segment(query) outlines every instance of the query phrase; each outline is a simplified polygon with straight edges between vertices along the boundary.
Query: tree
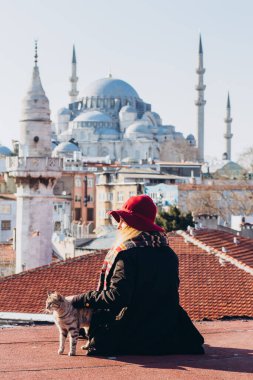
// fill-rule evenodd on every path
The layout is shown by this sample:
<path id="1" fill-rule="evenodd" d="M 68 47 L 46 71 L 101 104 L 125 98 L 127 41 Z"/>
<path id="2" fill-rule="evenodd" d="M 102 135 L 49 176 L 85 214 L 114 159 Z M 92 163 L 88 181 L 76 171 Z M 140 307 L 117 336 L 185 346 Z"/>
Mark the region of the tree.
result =
<path id="1" fill-rule="evenodd" d="M 182 161 L 196 161 L 197 155 L 197 150 L 195 146 L 190 146 L 188 142 L 182 139 L 178 139 L 174 140 L 167 140 L 163 141 L 160 145 L 160 159 L 164 161 L 173 161 L 173 162 L 177 161 L 181 162 Z"/>
<path id="2" fill-rule="evenodd" d="M 184 214 L 175 206 L 171 206 L 168 211 L 169 212 L 161 211 L 159 212 L 156 219 L 156 223 L 160 226 L 164 228 L 166 232 L 168 232 L 178 230 L 186 230 L 189 225 L 194 226 L 193 218 L 191 214 L 192 213 L 188 213 Z"/>
<path id="3" fill-rule="evenodd" d="M 212 216 L 216 215 L 229 224 L 230 223 L 231 215 L 253 215 L 253 186 L 240 182 L 239 184 L 231 185 L 225 185 L 215 186 L 211 189 L 207 187 L 203 187 L 201 189 L 189 192 L 185 200 L 186 208 L 192 212 L 193 216 L 195 216 L 203 214 Z"/>
<path id="4" fill-rule="evenodd" d="M 251 175 L 253 172 L 253 146 L 249 148 L 242 153 L 239 158 L 239 162 Z"/>

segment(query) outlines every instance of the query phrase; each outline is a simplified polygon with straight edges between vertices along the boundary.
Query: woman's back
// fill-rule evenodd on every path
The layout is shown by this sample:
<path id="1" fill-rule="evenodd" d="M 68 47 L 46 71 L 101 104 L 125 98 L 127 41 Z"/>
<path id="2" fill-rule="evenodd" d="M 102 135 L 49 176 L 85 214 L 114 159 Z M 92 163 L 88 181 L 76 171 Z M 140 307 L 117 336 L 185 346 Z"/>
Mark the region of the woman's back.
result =
<path id="1" fill-rule="evenodd" d="M 115 265 L 121 265 L 123 269 L 121 275 L 129 277 L 129 273 L 131 276 L 130 284 L 134 283 L 131 299 L 127 300 L 127 306 L 120 311 L 116 319 L 115 325 L 111 330 L 113 334 L 111 339 L 118 341 L 119 349 L 123 353 L 157 354 L 170 353 L 186 349 L 189 351 L 188 342 L 184 342 L 184 336 L 178 335 L 183 326 L 181 325 L 187 325 L 187 329 L 190 329 L 191 341 L 192 346 L 203 344 L 203 339 L 192 324 L 188 316 L 179 305 L 179 299 L 178 288 L 179 284 L 178 271 L 178 257 L 169 246 L 156 248 L 146 247 L 133 248 L 119 253 Z M 128 289 L 121 290 L 121 295 L 128 294 Z M 112 286 L 108 277 L 108 286 Z"/>

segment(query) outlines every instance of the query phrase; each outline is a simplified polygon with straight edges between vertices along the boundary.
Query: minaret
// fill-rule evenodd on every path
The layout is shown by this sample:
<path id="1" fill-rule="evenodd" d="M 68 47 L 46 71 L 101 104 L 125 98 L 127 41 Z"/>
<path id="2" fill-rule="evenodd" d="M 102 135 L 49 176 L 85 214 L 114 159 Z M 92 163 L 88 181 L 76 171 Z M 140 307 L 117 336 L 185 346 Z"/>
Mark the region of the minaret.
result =
<path id="1" fill-rule="evenodd" d="M 14 177 L 17 185 L 17 192 L 16 253 L 16 273 L 25 270 L 48 264 L 52 261 L 52 245 L 51 241 L 53 230 L 53 189 L 57 179 L 61 176 L 62 161 L 58 158 L 51 158 L 51 126 L 49 104 L 48 100 L 42 87 L 37 64 L 37 43 L 35 43 L 35 62 L 31 84 L 25 97 L 23 102 L 22 117 L 20 123 L 20 132 L 21 130 L 19 156 L 7 158 L 7 165 L 9 176 Z"/>
<path id="2" fill-rule="evenodd" d="M 231 132 L 231 127 L 232 121 L 231 114 L 230 97 L 228 92 L 227 104 L 226 111 L 226 116 L 224 120 L 226 125 L 226 131 L 224 135 L 224 137 L 226 141 L 226 151 L 225 149 L 226 154 L 226 158 L 227 160 L 231 160 L 231 140 L 233 136 L 233 135 Z"/>
<path id="3" fill-rule="evenodd" d="M 26 95 L 23 100 L 22 105 L 22 113 L 20 123 L 20 139 L 19 156 L 23 157 L 30 156 L 28 157 L 51 156 L 51 126 L 49 102 L 41 83 L 38 65 L 37 64 L 38 60 L 37 47 L 37 40 L 35 43 L 35 57 L 32 79 Z"/>
<path id="4" fill-rule="evenodd" d="M 199 45 L 199 50 L 198 67 L 196 71 L 198 75 L 198 83 L 196 87 L 196 89 L 198 93 L 198 97 L 195 103 L 197 107 L 197 127 L 196 140 L 198 152 L 198 160 L 201 162 L 205 161 L 204 160 L 204 107 L 206 103 L 206 102 L 204 98 L 204 92 L 206 87 L 204 84 L 204 76 L 205 70 L 203 64 L 203 53 L 201 36 L 200 34 Z"/>
<path id="5" fill-rule="evenodd" d="M 76 102 L 79 91 L 77 91 L 77 83 L 78 79 L 77 74 L 77 66 L 76 59 L 75 46 L 73 45 L 72 64 L 72 74 L 70 78 L 71 86 L 71 90 L 69 91 L 70 99 L 70 103 Z"/>

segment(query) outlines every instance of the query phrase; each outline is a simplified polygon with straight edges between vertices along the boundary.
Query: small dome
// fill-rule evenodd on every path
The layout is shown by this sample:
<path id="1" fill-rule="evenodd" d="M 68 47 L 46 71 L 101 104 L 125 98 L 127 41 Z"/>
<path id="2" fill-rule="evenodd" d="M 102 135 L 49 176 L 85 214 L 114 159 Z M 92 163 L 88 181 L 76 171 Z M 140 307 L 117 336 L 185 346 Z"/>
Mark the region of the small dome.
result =
<path id="1" fill-rule="evenodd" d="M 117 98 L 139 98 L 139 96 L 132 86 L 122 80 L 108 77 L 110 78 L 105 78 L 97 80 L 91 83 L 84 91 L 84 97 L 94 97 Z"/>
<path id="2" fill-rule="evenodd" d="M 138 120 L 132 124 L 127 128 L 125 133 L 126 137 L 140 137 L 151 138 L 152 136 L 151 128 L 152 128 L 149 124 L 149 123 L 144 120 Z"/>
<path id="3" fill-rule="evenodd" d="M 194 146 L 196 145 L 196 142 L 195 137 L 191 134 L 190 134 L 186 137 L 186 141 L 187 141 L 189 145 Z"/>
<path id="4" fill-rule="evenodd" d="M 3 156 L 12 156 L 13 153 L 12 152 L 8 147 L 1 145 L 0 146 L 0 157 Z"/>
<path id="5" fill-rule="evenodd" d="M 54 148 L 54 153 L 71 153 L 75 151 L 80 151 L 79 147 L 77 145 L 70 142 L 62 142 Z"/>
<path id="6" fill-rule="evenodd" d="M 74 122 L 89 122 L 87 121 L 94 122 L 111 122 L 112 120 L 110 116 L 106 114 L 99 111 L 93 110 L 95 111 L 90 111 L 81 113 L 79 116 L 74 119 Z"/>
<path id="7" fill-rule="evenodd" d="M 195 142 L 195 138 L 194 135 L 190 134 L 186 137 L 186 140 L 194 140 Z"/>
<path id="8" fill-rule="evenodd" d="M 71 115 L 71 113 L 72 113 L 70 109 L 63 107 L 64 108 L 60 108 L 58 111 L 58 115 Z"/>
<path id="9" fill-rule="evenodd" d="M 161 125 L 162 124 L 162 120 L 159 114 L 155 112 L 151 112 L 151 113 L 155 119 L 158 125 Z"/>

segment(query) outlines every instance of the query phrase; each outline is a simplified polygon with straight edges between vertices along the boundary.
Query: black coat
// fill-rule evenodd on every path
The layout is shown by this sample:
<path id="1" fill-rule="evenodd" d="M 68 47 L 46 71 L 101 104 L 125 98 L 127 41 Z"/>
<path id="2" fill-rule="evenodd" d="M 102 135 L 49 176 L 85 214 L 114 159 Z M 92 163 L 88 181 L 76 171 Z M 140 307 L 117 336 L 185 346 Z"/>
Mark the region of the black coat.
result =
<path id="1" fill-rule="evenodd" d="M 186 313 L 179 304 L 179 296 L 178 289 L 179 285 L 178 266 L 178 257 L 170 247 L 150 248 L 139 247 L 121 251 L 117 256 L 107 278 L 107 290 L 92 291 L 74 298 L 73 303 L 76 307 L 90 306 L 95 311 L 90 331 L 93 345 L 97 354 L 154 354 L 191 353 L 204 353 L 202 346 L 204 340 Z"/>

